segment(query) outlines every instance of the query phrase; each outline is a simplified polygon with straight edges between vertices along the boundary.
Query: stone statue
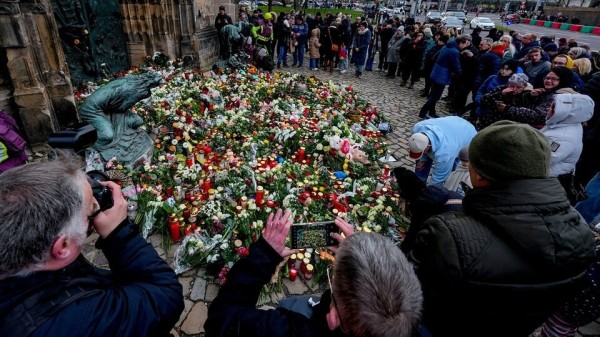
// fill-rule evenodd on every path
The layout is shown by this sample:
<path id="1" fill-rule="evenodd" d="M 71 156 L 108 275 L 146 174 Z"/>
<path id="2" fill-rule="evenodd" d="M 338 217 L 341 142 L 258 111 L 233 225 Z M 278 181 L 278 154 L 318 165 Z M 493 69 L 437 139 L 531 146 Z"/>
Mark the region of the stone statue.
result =
<path id="1" fill-rule="evenodd" d="M 143 129 L 139 129 L 143 122 L 142 118 L 130 110 L 135 103 L 152 95 L 150 89 L 159 85 L 162 79 L 158 73 L 149 72 L 144 74 L 132 75 L 114 80 L 96 90 L 84 103 L 80 110 L 80 115 L 84 121 L 88 122 L 96 128 L 98 137 L 93 147 L 99 153 L 103 160 L 107 161 L 114 157 L 127 166 L 131 166 L 139 160 L 144 159 L 150 161 L 153 147 L 153 141 Z"/>

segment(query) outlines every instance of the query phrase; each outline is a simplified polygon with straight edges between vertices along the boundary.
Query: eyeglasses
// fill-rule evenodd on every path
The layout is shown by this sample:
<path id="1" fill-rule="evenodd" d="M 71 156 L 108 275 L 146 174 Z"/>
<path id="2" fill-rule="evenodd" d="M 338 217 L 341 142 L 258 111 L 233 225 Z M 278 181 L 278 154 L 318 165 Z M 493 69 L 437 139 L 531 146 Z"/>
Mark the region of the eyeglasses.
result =
<path id="1" fill-rule="evenodd" d="M 333 264 L 331 264 L 327 266 L 326 271 L 329 287 L 331 294 L 331 300 L 338 313 L 338 318 L 340 322 L 341 331 L 342 330 L 345 334 L 347 330 L 344 327 L 343 321 L 342 321 L 339 309 L 336 303 L 335 298 L 333 293 L 333 289 L 331 280 L 332 278 L 331 274 L 333 274 Z"/>

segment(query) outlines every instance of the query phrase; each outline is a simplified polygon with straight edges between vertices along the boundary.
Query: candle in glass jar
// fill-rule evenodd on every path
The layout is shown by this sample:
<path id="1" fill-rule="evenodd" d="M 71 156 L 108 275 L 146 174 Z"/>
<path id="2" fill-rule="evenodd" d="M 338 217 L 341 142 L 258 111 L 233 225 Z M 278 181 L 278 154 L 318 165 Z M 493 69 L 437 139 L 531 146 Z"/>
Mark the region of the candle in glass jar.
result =
<path id="1" fill-rule="evenodd" d="M 311 280 L 314 272 L 314 266 L 311 264 L 307 264 L 305 268 L 304 275 L 304 279 L 308 281 Z"/>
<path id="2" fill-rule="evenodd" d="M 180 230 L 179 223 L 176 221 L 174 221 L 169 224 L 169 228 L 172 240 L 174 241 L 172 242 L 176 242 L 180 240 Z"/>
<path id="3" fill-rule="evenodd" d="M 203 189 L 208 191 L 209 190 L 211 189 L 211 184 L 210 179 L 209 181 L 208 179 L 204 181 L 203 185 Z"/>
<path id="4" fill-rule="evenodd" d="M 300 147 L 300 148 L 297 152 L 297 156 L 296 156 L 299 162 L 302 162 L 304 159 L 305 153 L 305 149 L 304 147 Z"/>
<path id="5" fill-rule="evenodd" d="M 387 177 L 389 176 L 391 167 L 389 165 L 385 165 L 384 168 L 383 174 L 382 175 L 383 177 Z"/>
<path id="6" fill-rule="evenodd" d="M 258 186 L 256 192 L 256 203 L 257 205 L 261 205 L 263 201 L 264 195 L 264 190 L 262 186 Z"/>
<path id="7" fill-rule="evenodd" d="M 294 282 L 296 280 L 297 274 L 297 270 L 292 268 L 293 269 L 290 269 L 289 273 L 289 277 L 290 281 Z"/>

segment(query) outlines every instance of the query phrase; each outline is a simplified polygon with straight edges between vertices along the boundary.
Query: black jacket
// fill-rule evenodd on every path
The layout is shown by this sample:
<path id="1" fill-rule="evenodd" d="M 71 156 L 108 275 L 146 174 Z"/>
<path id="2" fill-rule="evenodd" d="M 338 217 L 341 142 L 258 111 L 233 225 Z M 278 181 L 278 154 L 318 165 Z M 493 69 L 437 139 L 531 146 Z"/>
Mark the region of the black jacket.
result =
<path id="1" fill-rule="evenodd" d="M 559 182 L 555 179 L 535 179 L 516 181 L 492 187 L 475 189 L 469 192 L 463 200 L 463 212 L 441 214 L 426 221 L 423 230 L 418 233 L 414 247 L 409 254 L 409 258 L 415 265 L 417 275 L 422 283 L 424 299 L 424 321 L 435 337 L 456 336 L 520 337 L 526 336 L 542 324 L 555 309 L 580 286 L 579 282 L 586 269 L 594 257 L 595 252 L 593 235 L 579 214 L 571 207 Z"/>
<path id="2" fill-rule="evenodd" d="M 182 287 L 172 269 L 137 232 L 137 227 L 125 221 L 105 239 L 98 239 L 96 246 L 102 249 L 111 267 L 111 272 L 94 268 L 81 257 L 66 268 L 56 271 L 43 271 L 34 273 L 24 277 L 12 277 L 0 281 L 0 336 L 18 336 L 11 328 L 31 326 L 29 315 L 42 308 L 53 310 L 68 297 L 64 295 L 69 291 L 72 295 L 85 294 L 82 298 L 69 304 L 53 314 L 34 331 L 30 336 L 167 336 L 177 321 L 184 307 L 182 291 Z M 27 307 L 25 316 L 15 318 L 14 313 L 20 310 L 23 304 Z M 17 334 L 22 337 L 27 334 Z"/>
<path id="3" fill-rule="evenodd" d="M 330 296 L 328 292 L 322 296 L 319 304 L 313 308 L 313 315 L 309 318 L 296 312 L 280 308 L 273 310 L 262 310 L 255 308 L 262 288 L 271 278 L 277 266 L 283 260 L 262 237 L 251 245 L 249 256 L 238 261 L 228 273 L 228 281 L 221 289 L 209 308 L 207 319 L 204 326 L 207 337 L 226 336 L 265 336 L 280 337 L 287 336 L 343 336 L 339 329 L 331 332 L 328 328 L 325 315 L 329 311 L 330 301 Z"/>

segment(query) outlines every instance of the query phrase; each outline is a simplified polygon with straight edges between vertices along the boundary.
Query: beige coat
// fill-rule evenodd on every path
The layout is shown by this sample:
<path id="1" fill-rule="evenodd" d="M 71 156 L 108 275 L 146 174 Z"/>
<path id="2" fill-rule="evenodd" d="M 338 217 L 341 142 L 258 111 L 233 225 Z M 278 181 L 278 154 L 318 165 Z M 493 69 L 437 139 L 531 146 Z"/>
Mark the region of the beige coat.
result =
<path id="1" fill-rule="evenodd" d="M 319 47 L 320 49 L 321 45 L 319 41 L 320 35 L 320 31 L 318 28 L 314 28 L 311 32 L 311 37 L 309 41 L 309 55 L 311 59 L 316 59 L 320 58 Z"/>

